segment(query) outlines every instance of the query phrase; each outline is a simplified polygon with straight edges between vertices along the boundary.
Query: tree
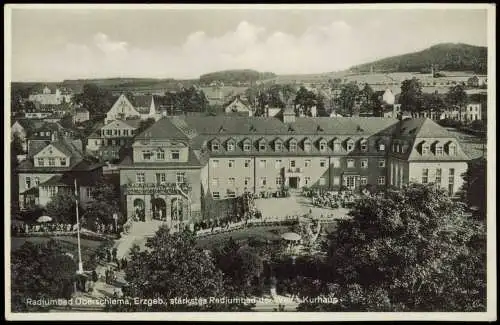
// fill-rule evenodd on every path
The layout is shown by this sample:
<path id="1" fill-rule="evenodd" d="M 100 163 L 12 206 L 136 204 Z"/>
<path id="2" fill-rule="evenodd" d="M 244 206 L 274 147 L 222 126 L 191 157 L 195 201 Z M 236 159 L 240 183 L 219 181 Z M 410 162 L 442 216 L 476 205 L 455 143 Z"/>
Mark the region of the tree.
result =
<path id="1" fill-rule="evenodd" d="M 443 97 L 436 93 L 431 94 L 429 93 L 424 93 L 422 96 L 422 109 L 427 111 L 430 112 L 435 112 L 439 113 L 443 111 L 446 107 L 446 104 L 443 98 Z"/>
<path id="2" fill-rule="evenodd" d="M 453 201 L 444 191 L 432 185 L 411 184 L 402 189 L 395 191 L 389 190 L 384 199 L 369 197 L 361 199 L 350 214 L 351 219 L 340 220 L 336 232 L 331 236 L 329 255 L 329 262 L 336 271 L 335 279 L 337 286 L 332 293 L 340 299 L 340 304 L 304 304 L 300 307 L 304 310 L 367 311 L 484 311 L 486 303 L 485 268 L 485 230 L 482 224 L 466 216 L 462 204 Z"/>
<path id="3" fill-rule="evenodd" d="M 59 191 L 51 200 L 46 206 L 45 210 L 48 215 L 52 217 L 54 221 L 65 223 L 69 223 L 73 224 L 76 223 L 76 205 L 75 198 L 74 194 L 70 194 L 66 192 Z"/>
<path id="4" fill-rule="evenodd" d="M 119 213 L 119 189 L 114 185 L 108 182 L 103 179 L 99 179 L 93 187 L 92 190 L 92 201 L 87 205 L 84 216 L 87 224 L 87 226 L 93 227 L 98 220 L 106 224 L 112 223 L 114 222 L 113 215 L 115 213 Z"/>
<path id="5" fill-rule="evenodd" d="M 82 93 L 74 95 L 72 100 L 75 104 L 80 105 L 88 110 L 92 119 L 102 119 L 110 108 L 113 103 L 113 97 L 111 93 L 107 90 L 103 89 L 99 87 L 95 84 L 84 84 Z"/>
<path id="6" fill-rule="evenodd" d="M 55 240 L 50 240 L 48 243 L 36 245 L 29 241 L 24 243 L 21 247 L 13 252 L 11 258 L 11 276 L 12 312 L 21 312 L 46 311 L 48 306 L 41 306 L 28 303 L 27 299 L 35 300 L 40 299 L 70 299 L 73 291 L 73 284 L 77 268 L 76 262 L 70 256 L 66 255 L 60 245 Z"/>
<path id="7" fill-rule="evenodd" d="M 487 162 L 485 158 L 481 158 L 470 161 L 466 172 L 463 176 L 464 180 L 464 184 L 461 191 L 462 200 L 470 206 L 474 206 L 478 208 L 481 216 L 484 218 L 486 217 L 487 199 L 487 188 L 486 184 L 487 180 L 486 175 Z"/>
<path id="8" fill-rule="evenodd" d="M 195 304 L 191 306 L 184 304 L 174 304 L 173 299 L 196 299 L 196 302 L 203 300 L 209 301 L 210 297 L 231 297 L 233 292 L 225 285 L 222 272 L 217 268 L 212 257 L 204 250 L 195 246 L 195 238 L 191 233 L 185 232 L 170 234 L 168 227 L 162 226 L 153 237 L 147 240 L 146 249 L 142 251 L 137 248 L 131 250 L 131 257 L 125 271 L 125 278 L 128 283 L 127 290 L 127 297 L 153 297 L 161 299 L 164 303 L 151 305 L 136 305 L 130 306 L 132 311 L 235 311 L 247 308 L 240 303 L 216 304 Z"/>
<path id="9" fill-rule="evenodd" d="M 448 104 L 460 107 L 464 106 L 467 100 L 467 95 L 466 93 L 463 85 L 458 84 L 450 88 L 446 96 L 446 100 Z"/>
<path id="10" fill-rule="evenodd" d="M 420 112 L 422 108 L 422 99 L 423 95 L 421 83 L 415 78 L 403 81 L 401 87 L 401 91 L 399 99 L 399 103 L 401 104 L 403 110 L 407 110 L 413 112 Z"/>
<path id="11" fill-rule="evenodd" d="M 339 104 L 342 114 L 351 116 L 353 115 L 355 103 L 360 93 L 358 86 L 355 83 L 351 82 L 342 86 L 341 91 L 339 98 Z"/>
<path id="12" fill-rule="evenodd" d="M 298 91 L 294 101 L 295 105 L 303 109 L 305 114 L 308 116 L 311 116 L 311 108 L 318 105 L 318 100 L 316 96 L 313 92 L 308 90 L 304 87 L 302 85 Z"/>

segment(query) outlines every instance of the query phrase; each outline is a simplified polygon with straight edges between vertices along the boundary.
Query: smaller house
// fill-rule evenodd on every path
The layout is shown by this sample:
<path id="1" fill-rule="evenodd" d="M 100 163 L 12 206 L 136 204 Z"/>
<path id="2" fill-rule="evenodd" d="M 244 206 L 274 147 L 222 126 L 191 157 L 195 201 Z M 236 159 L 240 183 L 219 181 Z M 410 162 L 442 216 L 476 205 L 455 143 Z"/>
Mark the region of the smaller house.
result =
<path id="1" fill-rule="evenodd" d="M 253 109 L 249 103 L 241 98 L 241 96 L 236 96 L 229 104 L 225 106 L 224 110 L 226 114 L 235 113 L 243 113 L 248 114 L 245 116 L 253 116 Z"/>
<path id="2" fill-rule="evenodd" d="M 90 114 L 88 110 L 82 107 L 78 107 L 80 108 L 76 108 L 73 118 L 73 123 L 75 124 L 84 122 L 89 120 L 90 118 Z"/>

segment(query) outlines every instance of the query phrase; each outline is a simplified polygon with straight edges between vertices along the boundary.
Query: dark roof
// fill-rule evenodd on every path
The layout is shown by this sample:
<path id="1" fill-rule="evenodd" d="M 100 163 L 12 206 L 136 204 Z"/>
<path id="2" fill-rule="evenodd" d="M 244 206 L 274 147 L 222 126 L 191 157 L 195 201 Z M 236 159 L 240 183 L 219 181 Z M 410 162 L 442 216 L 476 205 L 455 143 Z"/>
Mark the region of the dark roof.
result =
<path id="1" fill-rule="evenodd" d="M 380 118 L 365 118 L 337 117 L 333 118 L 327 117 L 297 117 L 293 123 L 283 123 L 279 118 L 249 117 L 240 117 L 234 116 L 220 115 L 218 116 L 185 116 L 186 123 L 200 134 L 205 135 L 284 135 L 288 136 L 293 135 L 358 135 L 391 134 L 393 126 L 397 123 L 398 119 Z"/>
<path id="2" fill-rule="evenodd" d="M 96 163 L 85 159 L 77 161 L 68 167 L 35 167 L 32 160 L 30 159 L 24 161 L 19 164 L 18 169 L 19 172 L 32 172 L 45 173 L 70 172 L 77 171 L 75 172 L 89 171 L 101 168 L 106 164 L 102 163 Z"/>
<path id="3" fill-rule="evenodd" d="M 48 139 L 30 139 L 28 142 L 28 146 L 27 150 L 28 154 L 28 158 L 31 158 L 38 153 L 50 143 L 50 137 L 46 138 Z"/>
<path id="4" fill-rule="evenodd" d="M 127 98 L 134 107 L 134 108 L 138 109 L 139 108 L 148 108 L 149 111 L 150 104 L 151 106 L 152 96 L 150 95 L 135 95 L 137 96 L 129 97 L 131 96 L 126 96 Z"/>
<path id="5" fill-rule="evenodd" d="M 172 122 L 172 118 L 164 117 L 159 120 L 154 124 L 140 134 L 136 136 L 136 139 L 149 139 L 153 138 L 158 139 L 167 139 L 165 138 L 180 140 L 189 140 L 188 136 L 183 132 Z"/>
<path id="6" fill-rule="evenodd" d="M 396 131 L 396 135 L 415 137 L 436 137 L 455 138 L 452 134 L 444 128 L 439 125 L 435 122 L 428 118 L 413 118 L 411 119 L 403 120 L 400 127 Z"/>

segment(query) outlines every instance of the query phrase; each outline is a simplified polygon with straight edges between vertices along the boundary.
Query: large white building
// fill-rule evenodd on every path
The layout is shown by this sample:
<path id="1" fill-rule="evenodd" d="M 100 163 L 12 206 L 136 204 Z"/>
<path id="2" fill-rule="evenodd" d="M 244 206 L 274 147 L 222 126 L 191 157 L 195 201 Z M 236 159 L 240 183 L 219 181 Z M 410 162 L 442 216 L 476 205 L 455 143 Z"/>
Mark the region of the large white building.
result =
<path id="1" fill-rule="evenodd" d="M 43 105 L 58 105 L 64 103 L 70 103 L 73 95 L 69 89 L 61 88 L 50 89 L 48 86 L 45 86 L 41 92 L 37 92 L 33 94 L 29 95 L 28 101 L 37 102 Z"/>

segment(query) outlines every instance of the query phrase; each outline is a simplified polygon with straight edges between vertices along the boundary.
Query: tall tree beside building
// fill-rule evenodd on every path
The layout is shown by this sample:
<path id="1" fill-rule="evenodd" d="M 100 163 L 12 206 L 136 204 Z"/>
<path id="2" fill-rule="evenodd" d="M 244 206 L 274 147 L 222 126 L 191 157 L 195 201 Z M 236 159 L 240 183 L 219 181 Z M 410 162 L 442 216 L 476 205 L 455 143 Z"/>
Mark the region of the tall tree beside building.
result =
<path id="1" fill-rule="evenodd" d="M 296 95 L 294 103 L 295 103 L 296 107 L 299 107 L 303 109 L 305 114 L 308 116 L 312 115 L 311 114 L 311 108 L 315 106 L 317 107 L 318 105 L 318 101 L 317 97 L 313 92 L 308 90 L 304 87 L 300 87 Z"/>
<path id="2" fill-rule="evenodd" d="M 76 224 L 76 207 L 75 196 L 72 194 L 64 192 L 58 192 L 47 204 L 45 208 L 47 214 L 55 220 L 55 221 L 65 223 Z"/>
<path id="3" fill-rule="evenodd" d="M 359 95 L 360 91 L 357 84 L 351 82 L 343 85 L 341 91 L 339 98 L 340 111 L 344 114 L 352 116 L 354 109 L 355 102 Z"/>
<path id="4" fill-rule="evenodd" d="M 66 255 L 64 251 L 56 241 L 50 240 L 48 243 L 36 245 L 29 241 L 25 243 L 19 248 L 12 252 L 11 261 L 11 300 L 13 312 L 47 312 L 47 306 L 34 305 L 28 303 L 27 299 L 35 300 L 42 299 L 46 300 L 51 299 L 70 299 L 73 292 L 73 285 L 77 268 L 76 263 L 69 255 Z"/>
<path id="5" fill-rule="evenodd" d="M 90 114 L 92 120 L 96 119 L 98 120 L 104 117 L 107 111 L 112 107 L 113 103 L 113 98 L 111 92 L 102 88 L 101 88 L 94 84 L 85 84 L 83 87 L 83 91 L 79 94 L 75 94 L 72 99 L 75 104 L 80 105 L 88 110 Z"/>
<path id="6" fill-rule="evenodd" d="M 463 85 L 458 84 L 450 88 L 446 96 L 446 100 L 448 104 L 460 107 L 463 107 L 466 103 L 467 99 L 467 95 L 466 93 Z"/>
<path id="7" fill-rule="evenodd" d="M 411 78 L 413 79 L 403 80 L 401 87 L 401 91 L 399 99 L 399 103 L 401 104 L 403 110 L 407 110 L 413 112 L 420 112 L 422 108 L 423 93 L 421 83 L 415 78 Z"/>
<path id="8" fill-rule="evenodd" d="M 364 198 L 357 203 L 351 213 L 351 219 L 339 220 L 337 229 L 330 239 L 329 260 L 331 267 L 336 273 L 333 280 L 338 285 L 330 292 L 341 301 L 337 304 L 302 304 L 302 310 L 311 311 L 460 311 L 486 311 L 486 287 L 485 268 L 486 258 L 484 225 L 466 216 L 462 204 L 453 201 L 443 190 L 432 185 L 412 184 L 399 190 L 389 191 L 383 199 L 372 197 Z"/>
<path id="9" fill-rule="evenodd" d="M 487 180 L 486 176 L 487 162 L 486 158 L 481 158 L 470 161 L 467 171 L 464 176 L 464 184 L 461 192 L 462 200 L 468 204 L 468 205 L 477 207 L 482 216 L 486 217 L 487 199 Z"/>

